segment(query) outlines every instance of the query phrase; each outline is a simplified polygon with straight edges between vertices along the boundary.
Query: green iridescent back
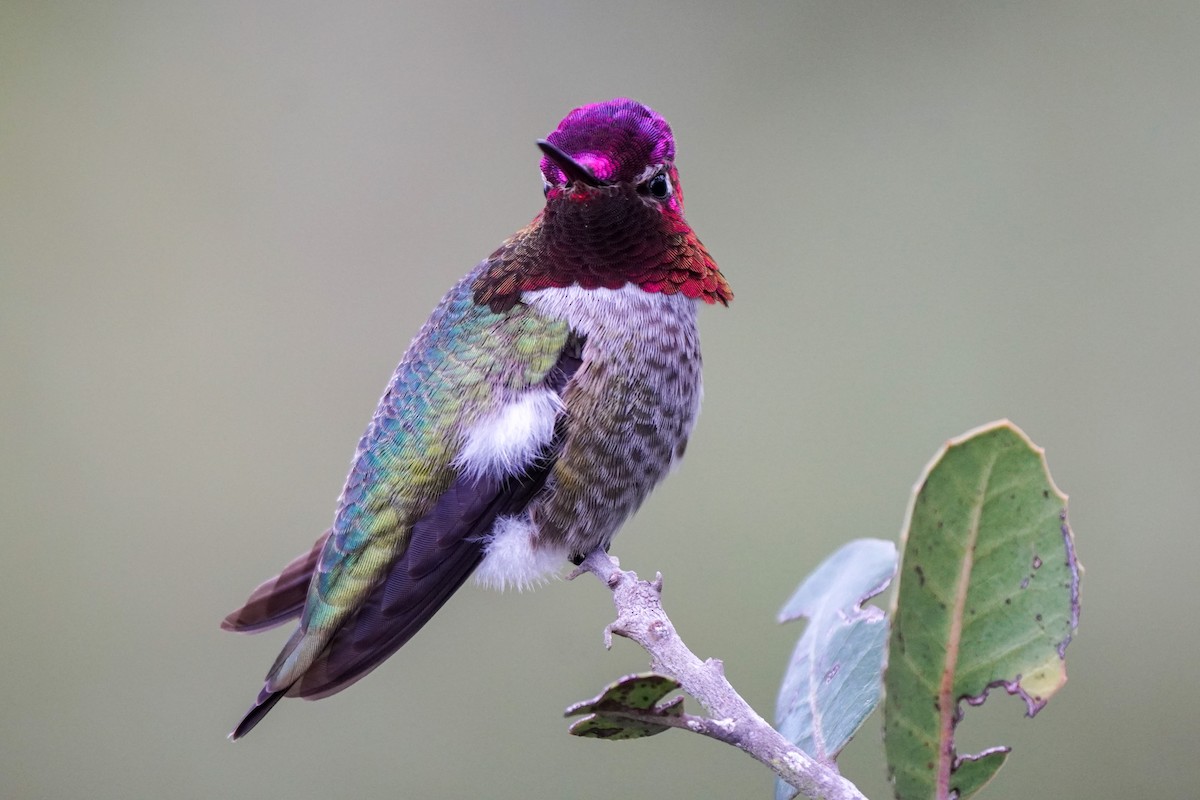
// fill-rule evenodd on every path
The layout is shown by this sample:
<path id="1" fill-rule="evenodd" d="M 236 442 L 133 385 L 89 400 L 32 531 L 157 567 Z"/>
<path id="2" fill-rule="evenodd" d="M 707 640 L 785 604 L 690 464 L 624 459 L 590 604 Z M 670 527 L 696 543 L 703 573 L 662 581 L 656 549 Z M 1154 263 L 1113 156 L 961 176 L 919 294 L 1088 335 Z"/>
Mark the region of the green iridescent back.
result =
<path id="1" fill-rule="evenodd" d="M 522 304 L 499 314 L 473 302 L 471 287 L 474 272 L 454 287 L 414 340 L 395 373 L 364 436 L 360 441 L 332 528 L 310 587 L 300 627 L 268 675 L 268 688 L 280 690 L 296 680 L 313 661 L 336 630 L 386 574 L 387 567 L 406 550 L 413 526 L 426 515 L 458 474 L 453 464 L 464 430 L 524 390 L 542 383 L 556 364 L 569 338 L 567 322 L 551 319 Z"/>

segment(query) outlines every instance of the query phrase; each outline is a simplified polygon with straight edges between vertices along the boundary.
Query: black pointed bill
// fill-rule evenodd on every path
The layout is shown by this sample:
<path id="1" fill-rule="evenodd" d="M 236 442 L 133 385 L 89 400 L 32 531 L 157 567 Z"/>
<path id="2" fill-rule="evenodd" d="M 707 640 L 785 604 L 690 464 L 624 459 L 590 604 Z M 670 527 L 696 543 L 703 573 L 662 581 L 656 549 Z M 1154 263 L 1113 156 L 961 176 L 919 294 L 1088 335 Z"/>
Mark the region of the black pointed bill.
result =
<path id="1" fill-rule="evenodd" d="M 553 144 L 544 139 L 537 141 L 537 145 L 550 160 L 562 171 L 569 181 L 576 181 L 592 187 L 599 187 L 609 185 L 609 183 L 598 178 L 587 168 Z"/>

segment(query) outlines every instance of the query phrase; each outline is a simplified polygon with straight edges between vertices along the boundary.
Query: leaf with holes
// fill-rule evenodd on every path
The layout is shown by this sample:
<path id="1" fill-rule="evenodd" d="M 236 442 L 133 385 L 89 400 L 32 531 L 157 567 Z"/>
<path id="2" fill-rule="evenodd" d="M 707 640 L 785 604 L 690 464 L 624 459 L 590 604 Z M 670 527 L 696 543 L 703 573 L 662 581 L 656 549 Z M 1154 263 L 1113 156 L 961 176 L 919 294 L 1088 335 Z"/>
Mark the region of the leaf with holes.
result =
<path id="1" fill-rule="evenodd" d="M 654 735 L 666 730 L 671 726 L 658 723 L 653 717 L 679 717 L 682 713 L 683 696 L 677 696 L 664 703 L 659 702 L 664 696 L 680 687 L 678 682 L 668 677 L 648 672 L 625 676 L 610 684 L 597 697 L 574 704 L 565 710 L 565 716 L 587 715 L 572 724 L 568 731 L 573 735 L 614 740 L 632 739 Z"/>
<path id="2" fill-rule="evenodd" d="M 1008 747 L 993 747 L 975 755 L 958 756 L 953 735 L 967 705 L 980 705 L 994 687 L 1021 697 L 1031 718 L 1066 681 L 1065 651 L 1078 625 L 1080 567 L 1075 556 L 1073 535 L 1067 523 L 1066 496 L 1057 489 L 1046 467 L 1043 451 L 1012 423 L 1001 420 L 950 441 L 929 464 L 911 499 L 902 539 L 903 551 L 889 645 L 884 720 L 887 760 L 898 799 L 969 797 L 990 780 L 1007 758 Z"/>
<path id="3" fill-rule="evenodd" d="M 804 617 L 810 620 L 794 651 L 780 689 L 776 709 L 776 729 L 812 757 L 830 764 L 879 703 L 885 646 L 888 632 L 887 617 L 879 608 L 862 604 L 885 589 L 896 571 L 896 545 L 890 541 L 865 539 L 849 542 L 824 561 L 803 582 L 779 614 L 780 623 Z M 788 800 L 796 795 L 796 788 L 777 778 L 776 800 Z"/>

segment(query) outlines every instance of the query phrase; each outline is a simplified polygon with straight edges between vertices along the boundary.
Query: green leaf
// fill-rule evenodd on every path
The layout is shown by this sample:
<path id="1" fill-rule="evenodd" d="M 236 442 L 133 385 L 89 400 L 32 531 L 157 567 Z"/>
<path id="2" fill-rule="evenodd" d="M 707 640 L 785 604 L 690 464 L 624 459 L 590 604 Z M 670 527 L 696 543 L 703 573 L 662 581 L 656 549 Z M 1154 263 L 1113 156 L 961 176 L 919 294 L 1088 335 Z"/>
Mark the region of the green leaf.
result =
<path id="1" fill-rule="evenodd" d="M 667 730 L 670 726 L 657 723 L 647 717 L 679 717 L 682 713 L 683 696 L 677 696 L 664 703 L 659 702 L 664 696 L 681 686 L 675 679 L 648 672 L 624 676 L 606 687 L 602 693 L 591 699 L 574 704 L 566 709 L 565 716 L 587 715 L 571 725 L 569 732 L 573 735 L 614 740 L 632 739 L 654 735 Z"/>
<path id="2" fill-rule="evenodd" d="M 879 608 L 861 605 L 884 590 L 896 572 L 896 546 L 890 541 L 864 539 L 849 542 L 824 561 L 804 581 L 778 615 L 780 623 L 804 617 L 810 621 L 794 651 L 781 686 L 776 708 L 776 729 L 812 757 L 830 764 L 877 705 L 881 694 L 884 650 L 888 629 L 886 616 Z M 776 800 L 790 800 L 798 791 L 784 781 L 776 779 Z"/>
<path id="3" fill-rule="evenodd" d="M 908 508 L 886 675 L 885 746 L 897 799 L 969 797 L 991 779 L 1005 760 L 1008 747 L 991 748 L 977 755 L 959 757 L 953 735 L 964 710 L 962 701 L 979 706 L 997 686 L 1025 700 L 1028 716 L 1035 715 L 1066 680 L 1065 651 L 1078 624 L 1080 568 L 1066 514 L 1066 496 L 1057 489 L 1046 467 L 1043 451 L 1012 423 L 1001 420 L 949 441 L 927 467 Z"/>

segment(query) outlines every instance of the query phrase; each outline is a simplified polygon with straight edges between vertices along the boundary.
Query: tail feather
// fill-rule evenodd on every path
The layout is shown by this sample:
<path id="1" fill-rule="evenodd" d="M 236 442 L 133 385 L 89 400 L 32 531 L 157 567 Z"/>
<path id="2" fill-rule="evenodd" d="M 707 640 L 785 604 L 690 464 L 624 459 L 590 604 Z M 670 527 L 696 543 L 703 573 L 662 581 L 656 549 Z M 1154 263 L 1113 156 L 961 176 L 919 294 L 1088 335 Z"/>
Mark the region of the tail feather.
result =
<path id="1" fill-rule="evenodd" d="M 286 694 L 286 690 L 270 692 L 264 689 L 260 694 L 254 705 L 250 708 L 241 721 L 228 737 L 232 742 L 241 738 L 251 731 L 282 698 Z"/>
<path id="2" fill-rule="evenodd" d="M 231 613 L 222 621 L 221 627 L 226 630 L 243 633 L 257 633 L 277 626 L 299 616 L 304 606 L 311 577 L 320 557 L 322 549 L 330 532 L 326 531 L 315 543 L 310 550 L 296 557 L 276 576 L 264 582 L 253 591 L 242 607 Z"/>
<path id="3" fill-rule="evenodd" d="M 294 684 L 275 688 L 271 677 L 303 640 L 303 631 L 298 629 L 284 646 L 255 702 L 228 738 L 235 741 L 250 732 L 285 695 L 313 700 L 332 695 L 361 679 L 409 640 L 436 612 L 462 584 L 478 564 L 482 556 L 483 543 L 478 537 L 457 542 L 450 552 L 444 552 L 435 570 L 425 569 L 420 577 L 413 577 L 414 558 L 407 556 L 398 560 L 387 580 L 375 589 L 363 608 L 341 628 L 325 650 Z"/>

